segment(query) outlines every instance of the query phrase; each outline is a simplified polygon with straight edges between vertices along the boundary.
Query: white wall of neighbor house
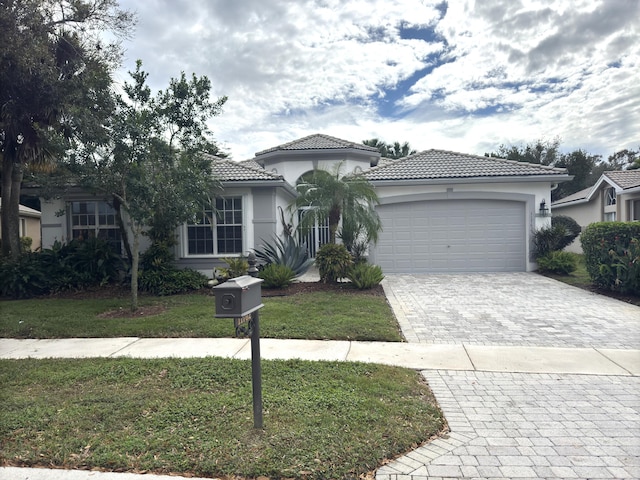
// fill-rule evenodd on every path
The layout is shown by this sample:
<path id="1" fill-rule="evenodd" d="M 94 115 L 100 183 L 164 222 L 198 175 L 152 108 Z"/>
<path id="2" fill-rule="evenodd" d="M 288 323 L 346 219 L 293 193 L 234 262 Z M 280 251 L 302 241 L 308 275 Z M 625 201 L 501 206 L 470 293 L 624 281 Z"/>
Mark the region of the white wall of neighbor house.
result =
<path id="1" fill-rule="evenodd" d="M 54 199 L 50 200 L 41 200 L 41 233 L 42 249 L 50 248 L 58 241 L 63 243 L 68 241 L 66 213 L 60 217 L 56 216 L 56 212 L 65 212 L 65 202 L 61 199 Z"/>
<path id="2" fill-rule="evenodd" d="M 41 209 L 42 215 L 41 219 L 42 245 L 42 249 L 51 248 L 56 242 L 67 243 L 73 238 L 71 230 L 70 210 L 70 202 L 101 202 L 102 200 L 95 197 L 83 195 L 73 195 L 68 198 L 62 199 L 41 199 Z M 143 235 L 140 239 L 140 251 L 142 252 L 146 250 L 150 244 L 149 238 Z M 126 212 L 123 212 L 123 219 L 126 226 L 128 224 Z M 131 230 L 128 228 L 128 233 L 131 239 Z"/>

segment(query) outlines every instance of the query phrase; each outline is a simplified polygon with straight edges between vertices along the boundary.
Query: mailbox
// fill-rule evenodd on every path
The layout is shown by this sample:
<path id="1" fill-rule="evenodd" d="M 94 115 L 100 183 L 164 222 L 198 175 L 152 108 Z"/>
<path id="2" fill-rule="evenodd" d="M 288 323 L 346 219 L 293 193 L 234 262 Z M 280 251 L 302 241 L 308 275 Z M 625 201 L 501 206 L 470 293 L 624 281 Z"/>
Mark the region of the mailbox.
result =
<path id="1" fill-rule="evenodd" d="M 236 318 L 246 316 L 259 309 L 263 306 L 261 298 L 261 284 L 264 280 L 246 275 L 231 279 L 224 283 L 213 288 L 216 309 L 215 318 Z"/>

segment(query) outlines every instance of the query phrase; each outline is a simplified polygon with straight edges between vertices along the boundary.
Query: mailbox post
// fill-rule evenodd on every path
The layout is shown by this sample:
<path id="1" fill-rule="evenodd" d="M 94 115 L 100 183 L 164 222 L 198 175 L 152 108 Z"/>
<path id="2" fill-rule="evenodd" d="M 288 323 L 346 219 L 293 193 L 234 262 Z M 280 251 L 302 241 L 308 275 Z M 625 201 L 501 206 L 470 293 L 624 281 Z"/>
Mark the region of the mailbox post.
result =
<path id="1" fill-rule="evenodd" d="M 259 309 L 263 307 L 261 299 L 261 284 L 263 280 L 246 275 L 229 280 L 213 288 L 215 299 L 216 310 L 215 318 L 233 318 L 236 336 L 246 335 L 251 337 L 252 386 L 253 394 L 254 429 L 263 429 L 261 372 L 259 314 Z"/>

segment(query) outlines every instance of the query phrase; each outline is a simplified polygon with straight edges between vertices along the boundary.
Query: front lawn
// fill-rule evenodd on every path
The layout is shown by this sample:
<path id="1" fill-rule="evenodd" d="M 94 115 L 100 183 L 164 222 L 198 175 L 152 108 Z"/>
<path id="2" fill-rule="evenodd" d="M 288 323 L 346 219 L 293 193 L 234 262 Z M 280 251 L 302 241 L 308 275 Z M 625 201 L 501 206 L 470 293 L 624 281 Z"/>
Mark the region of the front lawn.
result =
<path id="1" fill-rule="evenodd" d="M 335 362 L 263 361 L 264 430 L 253 429 L 250 362 L 216 358 L 142 360 L 131 359 L 37 360 L 0 360 L 0 435 L 1 443 L 0 464 L 7 465 L 138 471 L 206 476 L 237 475 L 247 477 L 294 478 L 299 479 L 360 478 L 381 465 L 385 460 L 412 449 L 443 430 L 444 420 L 429 389 L 415 371 L 381 365 Z"/>
<path id="2" fill-rule="evenodd" d="M 14 338 L 120 337 L 125 336 L 148 337 L 230 337 L 234 335 L 233 320 L 214 318 L 214 297 L 206 294 L 165 297 L 141 297 L 142 311 L 152 315 L 129 314 L 129 298 L 46 298 L 0 301 L 0 337 Z M 402 341 L 398 325 L 385 297 L 364 292 L 348 292 L 318 291 L 286 296 L 263 298 L 264 307 L 260 312 L 261 336 L 267 338 L 321 339 L 375 341 Z"/>
<path id="3" fill-rule="evenodd" d="M 640 297 L 630 294 L 623 294 L 609 290 L 598 288 L 594 286 L 586 269 L 584 255 L 575 254 L 578 260 L 576 270 L 568 275 L 557 274 L 546 272 L 541 274 L 548 277 L 567 284 L 573 286 L 586 290 L 640 306 Z"/>

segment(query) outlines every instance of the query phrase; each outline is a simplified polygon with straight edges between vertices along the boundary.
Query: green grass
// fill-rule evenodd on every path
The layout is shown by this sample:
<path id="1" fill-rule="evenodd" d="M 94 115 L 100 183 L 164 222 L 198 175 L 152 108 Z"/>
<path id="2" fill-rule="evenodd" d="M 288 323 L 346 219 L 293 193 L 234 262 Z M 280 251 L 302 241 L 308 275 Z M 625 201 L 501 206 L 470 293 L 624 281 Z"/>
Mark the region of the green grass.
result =
<path id="1" fill-rule="evenodd" d="M 568 275 L 564 275 L 551 273 L 544 273 L 544 275 L 570 285 L 585 289 L 593 290 L 593 289 L 590 277 L 587 272 L 583 254 L 574 254 L 577 260 L 577 267 L 575 271 Z"/>
<path id="2" fill-rule="evenodd" d="M 233 320 L 214 318 L 214 300 L 212 296 L 199 294 L 168 297 L 142 297 L 141 306 L 162 305 L 167 309 L 159 314 L 148 316 L 130 316 L 123 318 L 100 318 L 101 313 L 122 309 L 126 312 L 130 303 L 127 298 L 111 299 L 63 299 L 47 298 L 24 300 L 0 301 L 0 337 L 11 338 L 51 338 L 136 336 L 141 337 L 230 337 L 234 335 Z M 261 336 L 266 338 L 327 339 L 343 340 L 402 341 L 396 320 L 384 297 L 365 294 L 342 294 L 331 292 L 314 292 L 282 297 L 263 298 L 264 307 L 260 312 Z"/>
<path id="3" fill-rule="evenodd" d="M 547 272 L 542 274 L 548 277 L 572 286 L 624 301 L 636 305 L 640 306 L 640 297 L 632 294 L 622 294 L 604 289 L 599 289 L 594 286 L 587 271 L 583 254 L 575 254 L 577 260 L 577 267 L 575 271 L 568 275 L 555 274 Z"/>
<path id="4" fill-rule="evenodd" d="M 378 467 L 384 460 L 412 449 L 443 429 L 443 419 L 428 388 L 414 371 L 381 365 L 331 362 L 263 361 L 264 430 L 253 429 L 250 363 L 246 361 L 207 358 L 146 360 L 123 359 L 59 360 L 0 360 L 0 463 L 7 465 L 36 466 L 191 474 L 202 476 L 236 475 L 254 477 L 322 479 L 333 478 L 356 478 Z"/>

